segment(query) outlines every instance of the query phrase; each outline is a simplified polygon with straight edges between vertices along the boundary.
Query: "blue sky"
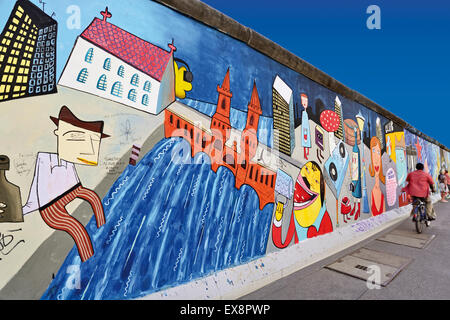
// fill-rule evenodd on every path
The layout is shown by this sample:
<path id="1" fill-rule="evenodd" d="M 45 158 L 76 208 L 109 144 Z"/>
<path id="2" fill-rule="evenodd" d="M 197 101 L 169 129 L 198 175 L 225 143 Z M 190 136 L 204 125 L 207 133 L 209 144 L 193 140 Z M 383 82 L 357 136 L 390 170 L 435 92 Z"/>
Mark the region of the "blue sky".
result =
<path id="1" fill-rule="evenodd" d="M 258 32 L 305 60 L 349 87 L 359 92 L 389 110 L 429 136 L 450 147 L 449 121 L 450 91 L 450 63 L 449 59 L 450 45 L 450 2 L 442 0 L 417 1 L 413 0 L 391 0 L 385 1 L 347 0 L 339 1 L 323 0 L 305 1 L 301 0 L 253 1 L 231 0 L 203 0 L 209 5 Z M 366 12 L 367 7 L 374 4 L 381 8 L 381 30 L 369 30 L 366 26 L 366 21 L 369 16 Z"/>

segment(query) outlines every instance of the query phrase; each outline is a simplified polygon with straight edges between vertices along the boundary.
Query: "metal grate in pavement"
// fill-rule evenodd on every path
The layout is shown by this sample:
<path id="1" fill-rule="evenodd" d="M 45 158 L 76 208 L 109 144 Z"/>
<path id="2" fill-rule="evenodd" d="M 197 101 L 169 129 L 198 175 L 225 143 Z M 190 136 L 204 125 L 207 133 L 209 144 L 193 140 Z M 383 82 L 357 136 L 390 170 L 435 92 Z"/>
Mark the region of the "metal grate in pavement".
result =
<path id="1" fill-rule="evenodd" d="M 380 278 L 376 282 L 382 286 L 386 286 L 394 277 L 410 263 L 413 259 L 398 256 L 383 252 L 365 248 L 362 248 L 326 266 L 325 268 L 332 270 L 357 278 L 367 281 L 374 280 L 374 274 Z"/>

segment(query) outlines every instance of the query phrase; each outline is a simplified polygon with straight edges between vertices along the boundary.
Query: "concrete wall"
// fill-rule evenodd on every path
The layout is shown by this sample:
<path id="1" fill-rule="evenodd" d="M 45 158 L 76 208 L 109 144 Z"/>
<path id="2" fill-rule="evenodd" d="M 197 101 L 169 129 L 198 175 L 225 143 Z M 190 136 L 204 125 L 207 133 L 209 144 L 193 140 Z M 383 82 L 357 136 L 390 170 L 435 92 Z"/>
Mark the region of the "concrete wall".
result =
<path id="1" fill-rule="evenodd" d="M 78 4 L 80 27 L 69 27 L 76 17 L 69 14 L 70 1 L 50 1 L 45 12 L 55 11 L 58 24 L 57 79 L 74 66 L 66 64 L 71 53 L 82 62 L 85 53 L 73 49 L 77 38 L 95 17 L 107 16 L 106 5 L 112 14 L 104 23 L 115 30 L 123 46 L 123 54 L 111 60 L 129 63 L 137 49 L 133 42 L 143 39 L 154 49 L 140 64 L 156 68 L 175 68 L 173 83 L 179 94 L 176 102 L 167 107 L 181 122 L 178 134 L 167 136 L 168 126 L 176 126 L 163 111 L 155 116 L 137 109 L 126 98 L 113 101 L 95 94 L 96 82 L 78 83 L 76 79 L 58 85 L 58 93 L 0 102 L 2 117 L 0 153 L 10 157 L 11 165 L 6 178 L 20 188 L 22 205 L 26 203 L 35 172 L 37 152 L 57 152 L 56 127 L 49 117 L 57 117 L 61 106 L 65 105 L 83 121 L 104 121 L 103 132 L 111 136 L 101 141 L 97 167 L 75 165 L 82 185 L 96 192 L 102 200 L 106 223 L 98 229 L 91 205 L 79 199 L 68 204 L 66 210 L 83 225 L 93 245 L 94 255 L 83 263 L 72 237 L 66 232 L 51 228 L 36 210 L 24 216 L 24 222 L 0 222 L 1 256 L 0 299 L 86 299 L 235 298 L 367 238 L 407 217 L 410 206 L 401 190 L 407 174 L 421 161 L 436 183 L 439 170 L 449 164 L 449 150 L 378 105 L 251 30 L 198 1 L 128 1 L 119 3 L 82 1 Z M 248 184 L 236 187 L 236 174 L 219 159 L 212 159 L 213 143 L 202 146 L 200 152 L 192 155 L 190 145 L 195 145 L 197 132 L 218 139 L 218 133 L 209 127 L 219 113 L 225 113 L 233 132 L 226 149 L 231 151 L 236 141 L 235 161 L 242 159 L 247 147 L 240 135 L 249 132 L 249 109 L 258 111 L 257 146 L 242 174 L 268 188 L 271 181 L 257 175 L 256 168 L 273 172 L 276 177 L 270 198 L 257 192 Z M 174 66 L 158 65 L 161 55 L 171 52 L 169 43 L 177 48 L 172 55 L 185 61 Z M 142 147 L 136 167 L 128 164 L 133 144 Z M 1 3 L 1 21 L 6 23 L 15 3 Z M 167 102 L 174 93 L 170 85 L 157 98 Z M 219 161 L 217 171 L 198 163 Z M 275 148 L 281 144 L 292 146 L 289 154 Z M 183 77 L 189 69 L 194 75 L 191 83 Z M 221 97 L 229 100 L 229 106 L 216 105 Z M 111 67 L 111 79 L 116 79 L 118 65 Z M 261 200 L 269 203 L 260 209 Z"/>

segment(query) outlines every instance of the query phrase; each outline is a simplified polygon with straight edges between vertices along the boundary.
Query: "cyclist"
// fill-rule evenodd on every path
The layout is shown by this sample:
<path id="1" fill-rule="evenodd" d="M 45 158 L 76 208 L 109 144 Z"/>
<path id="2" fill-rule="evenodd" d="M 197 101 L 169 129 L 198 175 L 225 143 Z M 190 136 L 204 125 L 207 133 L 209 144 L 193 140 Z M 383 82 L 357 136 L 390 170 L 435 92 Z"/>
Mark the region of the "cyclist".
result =
<path id="1" fill-rule="evenodd" d="M 444 202 L 449 202 L 445 199 L 448 191 L 447 188 L 447 179 L 446 174 L 445 176 L 446 170 L 443 168 L 442 168 L 438 177 L 439 185 L 439 189 L 441 193 L 441 200 L 439 201 L 446 203 Z"/>
<path id="2" fill-rule="evenodd" d="M 432 192 L 435 192 L 434 182 L 431 176 L 427 173 L 423 171 L 424 167 L 423 163 L 417 163 L 415 171 L 411 172 L 407 176 L 406 180 L 409 184 L 401 190 L 406 191 L 412 198 L 414 204 L 414 200 L 419 199 L 425 202 L 426 206 L 426 213 L 429 221 L 436 220 L 436 215 L 432 203 L 430 195 L 430 187 Z M 414 207 L 413 208 L 411 215 L 413 215 Z"/>

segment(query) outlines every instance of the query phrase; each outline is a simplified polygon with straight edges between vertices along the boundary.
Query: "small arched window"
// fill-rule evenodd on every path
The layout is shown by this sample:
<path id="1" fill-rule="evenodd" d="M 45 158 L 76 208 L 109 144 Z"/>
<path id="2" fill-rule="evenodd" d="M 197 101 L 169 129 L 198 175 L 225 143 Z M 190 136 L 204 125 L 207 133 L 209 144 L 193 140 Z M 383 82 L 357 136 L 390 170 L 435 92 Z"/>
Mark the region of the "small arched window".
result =
<path id="1" fill-rule="evenodd" d="M 118 97 L 122 97 L 123 90 L 121 82 L 118 81 L 114 83 L 111 90 L 111 94 Z"/>
<path id="2" fill-rule="evenodd" d="M 82 83 L 86 83 L 88 75 L 88 71 L 87 68 L 83 68 L 79 73 L 77 79 L 77 81 Z"/>
<path id="3" fill-rule="evenodd" d="M 97 84 L 97 88 L 100 90 L 106 91 L 107 83 L 106 79 L 106 75 L 104 74 L 102 74 L 99 78 Z"/>
<path id="4" fill-rule="evenodd" d="M 128 99 L 134 102 L 136 102 L 137 94 L 136 95 L 136 90 L 132 89 L 131 89 L 128 94 Z"/>
<path id="5" fill-rule="evenodd" d="M 86 53 L 85 57 L 85 61 L 89 63 L 92 63 L 93 57 L 93 48 L 89 48 Z"/>
<path id="6" fill-rule="evenodd" d="M 124 77 L 124 68 L 121 64 L 121 66 L 119 66 L 117 73 L 120 77 Z"/>
<path id="7" fill-rule="evenodd" d="M 150 81 L 146 81 L 144 85 L 144 86 L 143 90 L 149 92 L 151 92 L 151 83 Z"/>
<path id="8" fill-rule="evenodd" d="M 104 62 L 103 68 L 108 71 L 112 70 L 111 69 L 111 60 L 110 58 L 106 58 Z"/>
<path id="9" fill-rule="evenodd" d="M 147 94 L 144 94 L 142 98 L 142 104 L 146 106 L 148 106 L 149 102 L 149 99 Z"/>
<path id="10" fill-rule="evenodd" d="M 138 86 L 139 84 L 139 76 L 138 74 L 134 74 L 131 79 L 130 83 L 132 84 L 130 85 Z"/>
<path id="11" fill-rule="evenodd" d="M 253 114 L 250 118 L 249 123 L 250 126 L 253 126 L 254 121 L 254 117 Z"/>

